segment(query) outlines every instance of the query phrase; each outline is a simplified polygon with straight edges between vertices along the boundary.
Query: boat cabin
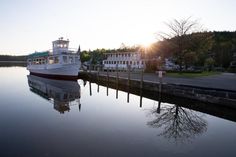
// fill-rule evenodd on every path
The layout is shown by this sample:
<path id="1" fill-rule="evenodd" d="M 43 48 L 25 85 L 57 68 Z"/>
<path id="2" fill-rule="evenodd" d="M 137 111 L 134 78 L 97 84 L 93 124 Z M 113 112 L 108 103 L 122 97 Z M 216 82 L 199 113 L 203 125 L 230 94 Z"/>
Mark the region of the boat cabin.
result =
<path id="1" fill-rule="evenodd" d="M 59 38 L 59 39 L 52 42 L 53 48 L 53 55 L 61 54 L 65 54 L 69 52 L 69 42 L 68 38 L 67 40 L 62 39 L 64 38 L 63 37 Z"/>
<path id="2" fill-rule="evenodd" d="M 31 53 L 28 57 L 27 63 L 28 67 L 29 68 L 33 66 L 39 68 L 45 68 L 45 66 L 50 67 L 55 67 L 54 65 L 74 64 L 80 64 L 80 58 L 79 53 L 72 50 L 69 50 L 69 40 L 64 40 L 62 37 L 52 42 L 52 52 L 48 51 L 40 52 L 36 52 L 32 54 Z"/>

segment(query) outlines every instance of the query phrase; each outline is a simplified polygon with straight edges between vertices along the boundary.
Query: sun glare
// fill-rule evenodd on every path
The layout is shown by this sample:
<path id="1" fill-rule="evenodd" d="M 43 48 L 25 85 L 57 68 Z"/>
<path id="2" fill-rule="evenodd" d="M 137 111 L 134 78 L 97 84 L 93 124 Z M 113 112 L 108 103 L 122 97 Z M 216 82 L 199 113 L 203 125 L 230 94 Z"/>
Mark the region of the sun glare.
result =
<path id="1" fill-rule="evenodd" d="M 140 42 L 142 46 L 146 48 L 150 47 L 151 44 L 155 42 L 155 40 L 156 39 L 152 38 L 152 36 L 144 36 L 141 38 L 141 42 Z"/>

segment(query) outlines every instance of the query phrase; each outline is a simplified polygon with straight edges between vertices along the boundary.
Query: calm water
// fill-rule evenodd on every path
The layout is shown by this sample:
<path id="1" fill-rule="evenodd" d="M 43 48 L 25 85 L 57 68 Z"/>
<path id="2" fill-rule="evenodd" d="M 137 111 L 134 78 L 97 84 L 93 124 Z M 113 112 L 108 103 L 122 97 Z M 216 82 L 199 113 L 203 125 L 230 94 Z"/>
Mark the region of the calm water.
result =
<path id="1" fill-rule="evenodd" d="M 118 90 L 118 96 L 115 90 L 109 88 L 107 94 L 107 88 L 99 85 L 99 93 L 97 84 L 86 82 L 79 80 L 76 82 L 51 80 L 28 75 L 28 71 L 23 67 L 0 67 L 0 101 L 0 157 L 15 156 L 66 156 L 70 157 L 79 156 L 168 156 L 235 156 L 236 150 L 236 122 L 192 110 L 172 104 L 165 103 L 161 103 L 160 111 L 157 110 L 159 102 L 142 97 L 142 108 L 140 108 L 140 97 L 135 95 L 129 94 L 129 104 L 127 101 L 127 93 Z"/>

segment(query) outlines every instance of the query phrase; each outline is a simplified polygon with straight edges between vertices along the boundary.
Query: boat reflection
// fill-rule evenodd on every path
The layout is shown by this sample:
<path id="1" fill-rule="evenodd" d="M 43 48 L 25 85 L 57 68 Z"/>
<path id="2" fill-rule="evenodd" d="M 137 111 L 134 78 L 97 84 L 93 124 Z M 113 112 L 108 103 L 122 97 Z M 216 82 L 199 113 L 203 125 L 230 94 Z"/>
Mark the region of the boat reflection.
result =
<path id="1" fill-rule="evenodd" d="M 74 105 L 78 105 L 80 111 L 81 107 L 80 100 L 80 85 L 76 82 L 78 81 L 69 81 L 59 80 L 49 79 L 33 75 L 29 75 L 27 76 L 28 80 L 28 84 L 30 88 L 30 91 L 46 99 L 52 103 L 53 103 L 54 107 L 54 109 L 63 114 L 64 113 L 70 110 L 70 106 Z"/>

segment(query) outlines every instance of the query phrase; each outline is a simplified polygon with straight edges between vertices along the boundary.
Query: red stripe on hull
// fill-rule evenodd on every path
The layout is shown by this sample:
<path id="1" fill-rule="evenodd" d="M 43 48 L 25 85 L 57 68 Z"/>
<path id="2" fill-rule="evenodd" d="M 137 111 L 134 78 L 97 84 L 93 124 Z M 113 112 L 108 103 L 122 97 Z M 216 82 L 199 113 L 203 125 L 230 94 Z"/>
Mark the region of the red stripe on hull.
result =
<path id="1" fill-rule="evenodd" d="M 61 80 L 77 80 L 78 78 L 78 76 L 63 75 L 51 75 L 38 73 L 30 72 L 31 75 L 39 76 L 42 77 L 54 79 Z"/>

